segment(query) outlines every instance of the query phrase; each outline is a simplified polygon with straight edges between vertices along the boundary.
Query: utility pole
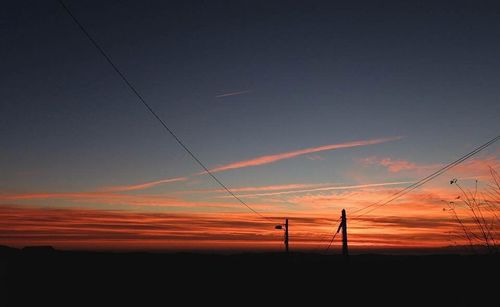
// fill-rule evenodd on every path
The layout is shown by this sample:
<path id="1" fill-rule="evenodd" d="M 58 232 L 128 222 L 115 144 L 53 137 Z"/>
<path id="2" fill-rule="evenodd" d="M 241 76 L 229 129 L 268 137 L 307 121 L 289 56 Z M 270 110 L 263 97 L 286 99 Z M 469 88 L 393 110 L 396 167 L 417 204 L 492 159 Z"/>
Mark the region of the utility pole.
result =
<path id="1" fill-rule="evenodd" d="M 341 225 L 342 229 L 342 252 L 343 256 L 347 257 L 348 255 L 348 248 L 347 229 L 347 225 L 346 212 L 344 208 L 342 211 Z"/>
<path id="2" fill-rule="evenodd" d="M 289 251 L 289 243 L 288 226 L 289 226 L 288 222 L 288 218 L 286 218 L 285 227 L 285 237 L 284 242 L 287 254 Z"/>
<path id="3" fill-rule="evenodd" d="M 288 254 L 289 248 L 289 243 L 288 245 L 289 239 L 289 235 L 288 228 L 289 224 L 288 222 L 288 218 L 285 219 L 285 224 L 280 224 L 275 226 L 275 230 L 276 229 L 282 230 L 284 225 L 284 239 L 285 249 Z"/>

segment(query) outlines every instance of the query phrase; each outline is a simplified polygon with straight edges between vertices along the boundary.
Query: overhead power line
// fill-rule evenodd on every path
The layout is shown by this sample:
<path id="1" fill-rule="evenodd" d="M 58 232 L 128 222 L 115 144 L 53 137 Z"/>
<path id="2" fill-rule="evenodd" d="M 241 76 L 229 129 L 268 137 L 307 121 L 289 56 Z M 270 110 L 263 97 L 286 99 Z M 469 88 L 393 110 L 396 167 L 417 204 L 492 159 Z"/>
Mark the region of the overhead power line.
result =
<path id="1" fill-rule="evenodd" d="M 327 247 L 325 251 L 325 253 L 327 253 L 332 245 L 335 239 L 335 238 L 339 232 L 340 231 L 340 227 L 339 227 L 338 227 L 336 232 L 334 234 Z M 340 222 L 340 217 L 339 220 Z M 340 226 L 340 224 L 338 225 Z"/>
<path id="2" fill-rule="evenodd" d="M 448 164 L 437 171 L 416 182 L 401 190 L 391 195 L 388 200 L 382 202 L 382 200 L 379 201 L 357 210 L 352 213 L 360 212 L 369 208 L 373 207 L 372 209 L 364 212 L 357 216 L 352 217 L 351 220 L 359 218 L 383 206 L 388 204 L 393 201 L 401 197 L 415 189 L 430 181 L 452 168 L 460 164 L 469 158 L 473 156 L 491 145 L 496 142 L 500 139 L 500 134 L 494 138 L 470 152 L 464 155 L 458 159 Z"/>
<path id="3" fill-rule="evenodd" d="M 236 200 L 254 213 L 265 219 L 271 220 L 257 211 L 236 195 L 201 162 L 201 161 L 174 132 L 156 113 L 139 92 L 122 72 L 114 63 L 110 57 L 90 34 L 82 24 L 65 4 L 62 0 L 58 0 L 58 1 L 64 9 L 85 35 L 96 48 L 125 83 L 133 93 L 146 108 L 160 123 L 163 127 L 176 141 L 207 174 Z"/>

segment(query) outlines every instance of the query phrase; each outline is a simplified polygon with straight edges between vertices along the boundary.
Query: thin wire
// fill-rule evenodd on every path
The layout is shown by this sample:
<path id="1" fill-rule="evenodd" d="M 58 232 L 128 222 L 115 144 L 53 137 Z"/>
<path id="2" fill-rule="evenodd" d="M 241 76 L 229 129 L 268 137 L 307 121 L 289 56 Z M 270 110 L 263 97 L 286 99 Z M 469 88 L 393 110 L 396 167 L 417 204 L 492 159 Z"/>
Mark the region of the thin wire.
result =
<path id="1" fill-rule="evenodd" d="M 402 190 L 395 193 L 389 197 L 395 196 L 406 191 L 407 190 L 419 184 L 426 179 L 426 182 L 433 179 L 437 176 L 441 174 L 445 171 L 464 161 L 473 155 L 477 153 L 490 145 L 496 141 L 497 141 L 500 136 L 498 136 L 465 155 L 433 173 L 426 177 L 419 180 L 408 186 Z M 362 211 L 379 203 L 383 201 L 382 199 L 372 204 L 360 209 L 356 210 L 350 213 L 353 214 Z"/>
<path id="2" fill-rule="evenodd" d="M 361 214 L 350 218 L 352 220 L 360 218 L 360 217 L 372 212 L 377 209 L 399 198 L 413 190 L 432 180 L 450 169 L 458 165 L 474 155 L 478 153 L 491 145 L 500 139 L 500 134 L 494 138 L 458 159 L 448 164 L 439 170 L 416 182 L 407 187 L 402 190 L 391 195 L 389 199 L 381 204 L 381 200 L 353 212 L 356 213 L 367 209 L 371 207 L 376 206 L 376 207 Z M 377 206 L 375 205 L 380 204 Z"/>
<path id="3" fill-rule="evenodd" d="M 421 180 L 414 186 L 412 188 L 402 192 L 401 194 L 395 196 L 387 201 L 368 211 L 354 218 L 358 218 L 371 212 L 387 204 L 404 195 L 430 181 L 452 168 L 463 162 L 474 155 L 481 151 L 495 142 L 500 139 L 500 136 L 497 137 L 484 144 L 477 148 L 473 151 L 465 155 L 459 159 L 449 164 L 438 171 L 427 177 Z"/>
<path id="4" fill-rule="evenodd" d="M 166 124 L 156 113 L 137 90 L 129 81 L 126 77 L 114 63 L 111 59 L 99 45 L 85 28 L 72 13 L 62 0 L 58 0 L 58 1 L 64 9 L 86 36 L 102 55 L 131 90 L 148 110 L 161 124 L 165 129 L 177 142 L 204 170 L 210 176 L 225 190 L 240 203 L 256 214 L 263 218 L 271 221 L 269 218 L 263 215 L 251 207 L 249 205 L 236 195 L 212 173 L 183 142 Z"/>
<path id="5" fill-rule="evenodd" d="M 325 253 L 327 253 L 332 245 L 335 238 L 339 232 L 340 228 L 340 224 L 337 230 L 333 236 L 328 246 L 325 251 Z"/>

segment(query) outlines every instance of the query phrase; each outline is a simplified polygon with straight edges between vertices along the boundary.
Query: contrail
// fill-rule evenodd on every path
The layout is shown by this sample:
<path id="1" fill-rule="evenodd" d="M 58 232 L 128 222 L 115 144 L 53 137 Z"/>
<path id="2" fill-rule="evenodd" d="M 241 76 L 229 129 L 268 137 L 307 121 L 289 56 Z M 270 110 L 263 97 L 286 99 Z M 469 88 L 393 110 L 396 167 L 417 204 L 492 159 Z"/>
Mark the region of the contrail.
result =
<path id="1" fill-rule="evenodd" d="M 361 189 L 363 188 L 378 187 L 406 184 L 410 183 L 414 183 L 414 181 L 400 181 L 398 182 L 375 183 L 367 184 L 351 185 L 323 187 L 319 188 L 307 189 L 287 191 L 274 192 L 262 193 L 248 194 L 244 194 L 238 195 L 241 197 L 271 196 L 276 195 L 291 194 L 311 192 L 325 191 L 336 190 Z M 221 196 L 221 198 L 227 198 L 227 196 Z"/>
<path id="2" fill-rule="evenodd" d="M 217 98 L 219 98 L 231 96 L 239 95 L 247 93 L 252 92 L 251 90 L 242 90 L 244 91 L 240 91 L 234 92 L 226 93 L 215 96 Z"/>

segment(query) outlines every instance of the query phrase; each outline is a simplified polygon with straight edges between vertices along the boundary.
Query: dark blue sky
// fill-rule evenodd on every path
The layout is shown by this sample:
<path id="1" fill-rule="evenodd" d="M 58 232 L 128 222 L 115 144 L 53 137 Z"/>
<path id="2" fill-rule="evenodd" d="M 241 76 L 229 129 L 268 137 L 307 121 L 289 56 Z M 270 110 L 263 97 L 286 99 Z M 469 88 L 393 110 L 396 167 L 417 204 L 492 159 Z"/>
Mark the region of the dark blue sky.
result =
<path id="1" fill-rule="evenodd" d="M 163 119 L 209 167 L 271 154 L 324 145 L 404 135 L 403 140 L 365 147 L 321 153 L 322 161 L 299 158 L 270 165 L 220 173 L 220 177 L 231 186 L 328 182 L 351 183 L 357 180 L 348 174 L 358 159 L 379 156 L 431 164 L 451 161 L 500 132 L 500 6 L 494 1 L 432 1 L 409 5 L 404 1 L 387 2 L 363 1 L 67 1 L 68 6 Z M 0 192 L 88 191 L 103 186 L 137 183 L 193 174 L 200 170 L 136 99 L 56 1 L 4 1 L 0 13 L 0 95 Z M 193 185 L 207 188 L 216 186 L 201 176 Z M 249 91 L 240 95 L 221 97 L 215 96 L 240 91 Z M 159 193 L 183 186 L 159 187 Z"/>

